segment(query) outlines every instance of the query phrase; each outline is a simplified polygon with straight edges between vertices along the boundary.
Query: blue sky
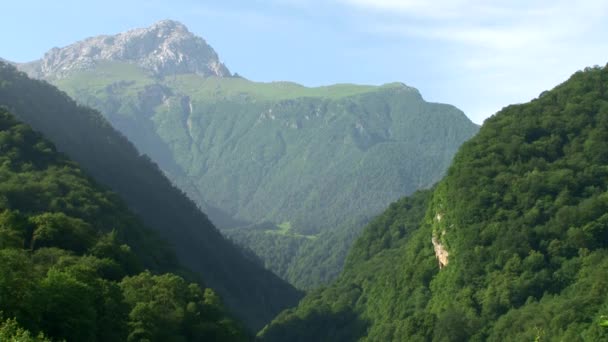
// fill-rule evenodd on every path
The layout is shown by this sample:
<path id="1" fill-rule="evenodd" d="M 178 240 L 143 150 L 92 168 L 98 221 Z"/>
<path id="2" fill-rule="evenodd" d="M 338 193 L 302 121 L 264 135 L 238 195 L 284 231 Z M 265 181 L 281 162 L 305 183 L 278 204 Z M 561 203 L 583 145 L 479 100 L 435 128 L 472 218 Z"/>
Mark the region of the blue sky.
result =
<path id="1" fill-rule="evenodd" d="M 48 1 L 19 0 L 2 3 L 3 18 L 0 22 L 0 57 L 19 62 L 37 59 L 52 47 L 60 47 L 90 36 L 115 33 L 138 27 L 144 27 L 162 19 L 174 19 L 182 22 L 212 45 L 230 70 L 256 81 L 288 80 L 311 86 L 344 83 L 381 84 L 396 81 L 418 88 L 426 100 L 454 104 L 477 123 L 509 104 L 527 101 L 563 81 L 571 74 L 587 66 L 604 65 L 608 62 L 608 0 L 550 1 L 437 0 L 433 1 L 415 0 L 232 0 L 212 1 L 162 0 Z"/>

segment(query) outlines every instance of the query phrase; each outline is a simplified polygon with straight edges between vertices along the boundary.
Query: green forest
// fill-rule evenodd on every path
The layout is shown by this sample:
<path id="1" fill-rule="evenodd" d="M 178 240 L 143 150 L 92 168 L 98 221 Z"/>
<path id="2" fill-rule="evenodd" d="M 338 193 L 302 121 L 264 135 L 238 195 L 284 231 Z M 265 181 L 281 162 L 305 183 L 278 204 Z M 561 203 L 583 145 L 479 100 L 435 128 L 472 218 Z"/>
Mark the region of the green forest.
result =
<path id="1" fill-rule="evenodd" d="M 459 146 L 477 132 L 478 127 L 454 106 L 425 101 L 417 89 L 397 82 L 375 87 L 344 84 L 311 88 L 288 82 L 260 83 L 237 77 L 209 77 L 188 73 L 159 78 L 149 71 L 132 64 L 106 61 L 96 63 L 89 69 L 72 71 L 60 77 L 48 76 L 49 80 L 80 103 L 97 109 L 141 151 L 149 155 L 178 187 L 194 200 L 220 229 L 236 242 L 253 252 L 267 268 L 299 288 L 310 289 L 333 280 L 342 268 L 348 249 L 366 222 L 393 201 L 418 189 L 430 187 L 443 176 Z M 335 242 L 333 247 L 325 243 L 329 238 Z M 290 229 L 278 236 L 282 226 Z"/>
<path id="2" fill-rule="evenodd" d="M 170 182 L 148 156 L 140 154 L 137 150 L 123 135 L 118 132 L 95 110 L 79 105 L 65 94 L 46 82 L 31 79 L 12 66 L 0 62 L 0 106 L 5 106 L 20 120 L 41 133 L 99 183 L 118 194 L 141 221 L 169 245 L 180 265 L 202 278 L 207 285 L 215 290 L 229 309 L 253 331 L 260 329 L 280 311 L 296 304 L 301 296 L 300 292 L 265 268 L 243 250 L 223 236 L 191 200 Z"/>
<path id="3" fill-rule="evenodd" d="M 286 310 L 259 334 L 264 341 L 600 341 L 608 339 L 606 316 L 608 304 L 608 117 L 608 67 L 594 67 L 576 73 L 566 82 L 529 103 L 509 106 L 487 120 L 477 135 L 461 147 L 445 178 L 429 191 L 420 192 L 396 202 L 368 225 L 350 252 L 344 270 L 336 282 L 325 288 L 309 293 L 296 308 Z M 449 253 L 442 269 L 438 263 L 432 240 Z"/>
<path id="4" fill-rule="evenodd" d="M 268 221 L 278 225 L 288 221 L 295 232 L 309 236 L 328 230 L 354 215 L 376 215 L 389 203 L 422 187 L 429 187 L 440 179 L 460 144 L 476 133 L 478 128 L 458 109 L 449 105 L 426 102 L 416 89 L 397 82 L 378 87 L 349 85 L 309 88 L 286 82 L 258 83 L 240 78 L 216 78 L 185 74 L 159 79 L 138 67 L 117 62 L 97 63 L 91 70 L 76 71 L 52 82 L 81 103 L 97 109 L 141 150 L 154 160 L 203 207 L 207 204 L 219 208 L 238 222 L 215 220 L 220 228 L 232 228 L 241 221 L 257 224 Z"/>
<path id="5" fill-rule="evenodd" d="M 217 294 L 212 290 L 187 281 L 180 275 L 162 272 L 170 269 L 183 273 L 170 249 L 132 213 L 118 196 L 100 186 L 64 155 L 58 153 L 53 145 L 26 125 L 18 123 L 6 110 L 0 110 L 0 250 L 0 341 L 44 341 L 48 340 L 87 341 L 169 341 L 206 340 L 211 341 L 248 340 L 243 328 L 227 314 Z"/>

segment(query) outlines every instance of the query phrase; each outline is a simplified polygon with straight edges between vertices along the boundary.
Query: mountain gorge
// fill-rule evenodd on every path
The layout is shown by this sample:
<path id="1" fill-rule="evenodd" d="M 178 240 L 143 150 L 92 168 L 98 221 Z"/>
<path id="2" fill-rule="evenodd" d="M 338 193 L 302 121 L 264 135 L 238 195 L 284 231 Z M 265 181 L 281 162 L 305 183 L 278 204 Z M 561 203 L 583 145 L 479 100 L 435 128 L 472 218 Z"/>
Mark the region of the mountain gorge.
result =
<path id="1" fill-rule="evenodd" d="M 127 139 L 113 128 L 97 111 L 78 105 L 64 93 L 45 82 L 33 80 L 9 65 L 0 63 L 0 105 L 8 109 L 20 120 L 46 136 L 58 149 L 80 164 L 96 181 L 120 195 L 132 211 L 142 219 L 143 223 L 169 243 L 181 265 L 195 274 L 195 279 L 214 289 L 222 298 L 227 307 L 253 331 L 257 330 L 283 309 L 295 304 L 301 295 L 291 286 L 267 270 L 222 235 L 188 197 L 173 186 L 153 162 L 146 155 L 141 155 Z"/>
<path id="2" fill-rule="evenodd" d="M 168 273 L 188 274 L 179 265 L 170 247 L 132 213 L 118 195 L 103 188 L 38 133 L 18 121 L 4 109 L 0 110 L 0 250 L 0 341 L 81 341 L 190 340 L 245 341 L 248 335 L 225 311 L 215 291 L 188 282 L 179 275 Z"/>
<path id="3" fill-rule="evenodd" d="M 51 50 L 42 60 L 19 66 L 32 76 L 47 79 L 81 103 L 97 109 L 143 153 L 150 156 L 170 179 L 203 209 L 228 236 L 252 250 L 276 273 L 302 288 L 310 288 L 330 280 L 339 272 L 350 244 L 365 223 L 391 202 L 418 189 L 432 186 L 444 173 L 458 147 L 477 132 L 478 127 L 454 106 L 426 102 L 416 89 L 399 83 L 376 86 L 340 85 L 310 88 L 287 82 L 258 83 L 230 74 L 209 46 L 177 22 L 163 21 L 145 29 L 138 29 L 117 35 L 91 38 L 64 48 Z M 323 241 L 336 241 L 332 251 Z M 318 268 L 327 270 L 310 277 Z"/>
<path id="4" fill-rule="evenodd" d="M 608 70 L 607 66 L 586 69 L 575 74 L 566 82 L 529 103 L 509 106 L 485 121 L 478 134 L 461 147 L 446 175 L 433 189 L 422 191 L 391 204 L 388 209 L 369 224 L 350 252 L 343 273 L 329 287 L 310 292 L 296 308 L 285 311 L 259 334 L 264 341 L 602 341 L 608 339 L 608 296 L 608 123 Z"/>
<path id="5" fill-rule="evenodd" d="M 588 67 L 527 103 L 506 106 L 478 127 L 454 106 L 427 102 L 417 89 L 399 82 L 376 86 L 344 84 L 312 88 L 289 82 L 256 83 L 228 70 L 211 46 L 179 22 L 164 20 L 149 27 L 95 37 L 49 51 L 42 59 L 28 63 L 0 62 L 0 341 L 40 342 L 61 341 L 260 341 L 272 342 L 349 341 L 608 341 L 608 67 Z"/>

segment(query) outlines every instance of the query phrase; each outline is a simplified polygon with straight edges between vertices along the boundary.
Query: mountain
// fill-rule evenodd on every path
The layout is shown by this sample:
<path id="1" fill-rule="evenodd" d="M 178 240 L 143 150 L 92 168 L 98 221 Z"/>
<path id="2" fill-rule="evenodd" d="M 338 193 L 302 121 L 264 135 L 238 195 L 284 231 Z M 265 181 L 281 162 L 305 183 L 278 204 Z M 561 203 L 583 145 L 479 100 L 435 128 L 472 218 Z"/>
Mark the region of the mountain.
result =
<path id="1" fill-rule="evenodd" d="M 607 66 L 590 68 L 574 74 L 569 80 L 526 104 L 508 106 L 484 122 L 478 134 L 461 147 L 443 180 L 434 188 L 397 201 L 369 224 L 350 252 L 344 271 L 333 285 L 307 295 L 296 308 L 286 310 L 260 333 L 262 341 L 600 341 L 608 339 L 608 232 L 608 71 Z"/>
<path id="2" fill-rule="evenodd" d="M 22 67 L 37 78 L 61 78 L 74 71 L 94 69 L 96 64 L 101 61 L 124 62 L 134 64 L 156 76 L 161 76 L 185 73 L 189 73 L 207 76 L 227 77 L 231 76 L 229 70 L 220 62 L 216 53 L 203 39 L 194 35 L 181 23 L 169 20 L 165 20 L 156 23 L 151 27 L 131 30 L 121 34 L 92 37 L 65 48 L 55 48 L 46 53 L 43 59 L 25 64 Z"/>
<path id="3" fill-rule="evenodd" d="M 109 122 L 131 140 L 141 152 L 151 157 L 174 183 L 199 205 L 220 228 L 232 228 L 225 233 L 255 252 L 273 271 L 301 287 L 312 287 L 329 280 L 340 270 L 352 238 L 372 216 L 377 215 L 389 203 L 420 188 L 430 187 L 442 177 L 458 147 L 477 132 L 478 127 L 454 106 L 426 102 L 416 89 L 400 83 L 372 86 L 342 84 L 311 89 L 291 82 L 256 83 L 240 77 L 226 77 L 229 73 L 205 73 L 196 69 L 170 68 L 160 74 L 141 61 L 165 61 L 148 51 L 164 51 L 171 56 L 183 55 L 186 60 L 203 60 L 202 64 L 207 66 L 207 49 L 190 50 L 171 43 L 178 36 L 186 35 L 178 41 L 200 40 L 176 22 L 164 21 L 147 28 L 128 32 L 110 40 L 105 36 L 88 39 L 48 53 L 41 61 L 20 67 L 34 76 L 47 79 L 81 103 L 99 110 Z M 136 50 L 127 58 L 113 51 L 124 51 L 123 46 L 139 46 L 141 32 L 155 32 L 145 49 Z M 329 251 L 323 241 L 330 237 L 339 241 L 340 252 L 328 262 L 321 260 Z M 309 279 L 319 261 L 329 271 Z M 314 261 L 303 261 L 310 250 L 316 251 Z M 340 228 L 347 222 L 357 222 L 349 229 Z M 212 61 L 219 64 L 214 51 Z"/>
<path id="4" fill-rule="evenodd" d="M 54 145 L 26 125 L 19 123 L 5 109 L 0 109 L 0 294 L 0 341 L 48 340 L 42 337 L 33 339 L 41 333 L 55 340 L 82 341 L 170 340 L 201 340 L 246 341 L 247 337 L 239 326 L 227 315 L 214 291 L 191 284 L 176 274 L 152 275 L 146 268 L 158 273 L 169 271 L 183 273 L 170 249 L 132 213 L 118 196 L 96 183 L 76 164 L 57 151 Z"/>
<path id="5" fill-rule="evenodd" d="M 217 291 L 228 308 L 240 318 L 253 330 L 262 326 L 281 310 L 296 303 L 301 295 L 294 288 L 261 266 L 235 245 L 223 237 L 193 202 L 173 185 L 147 156 L 141 155 L 125 137 L 119 133 L 95 110 L 78 105 L 64 93 L 45 82 L 29 79 L 25 74 L 6 64 L 0 64 L 0 106 L 5 106 L 20 120 L 41 132 L 56 145 L 58 150 L 68 155 L 99 183 L 117 193 L 123 198 L 131 210 L 141 217 L 144 224 L 156 232 L 172 246 L 181 265 L 199 275 L 207 285 Z"/>

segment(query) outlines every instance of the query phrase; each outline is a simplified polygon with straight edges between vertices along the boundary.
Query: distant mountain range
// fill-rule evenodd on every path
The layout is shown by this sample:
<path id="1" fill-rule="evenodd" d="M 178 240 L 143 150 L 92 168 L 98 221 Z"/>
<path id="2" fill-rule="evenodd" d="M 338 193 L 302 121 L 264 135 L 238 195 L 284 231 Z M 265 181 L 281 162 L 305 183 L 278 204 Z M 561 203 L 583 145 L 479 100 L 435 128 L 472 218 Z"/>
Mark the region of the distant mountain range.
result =
<path id="1" fill-rule="evenodd" d="M 162 21 L 147 28 L 134 30 L 113 36 L 98 36 L 49 52 L 40 60 L 18 66 L 30 75 L 50 81 L 81 103 L 97 109 L 142 152 L 150 156 L 176 185 L 189 195 L 226 233 L 255 252 L 273 271 L 301 287 L 312 287 L 330 279 L 338 273 L 350 243 L 365 222 L 393 201 L 418 189 L 431 187 L 444 173 L 458 147 L 477 132 L 478 127 L 454 106 L 426 102 L 416 89 L 400 83 L 372 86 L 345 84 L 315 88 L 308 88 L 289 82 L 258 83 L 232 76 L 212 48 L 175 21 Z M 323 241 L 337 241 L 329 258 Z M 317 266 L 328 270 L 309 279 Z M 305 262 L 300 258 L 309 258 L 311 254 L 317 256 Z"/>

